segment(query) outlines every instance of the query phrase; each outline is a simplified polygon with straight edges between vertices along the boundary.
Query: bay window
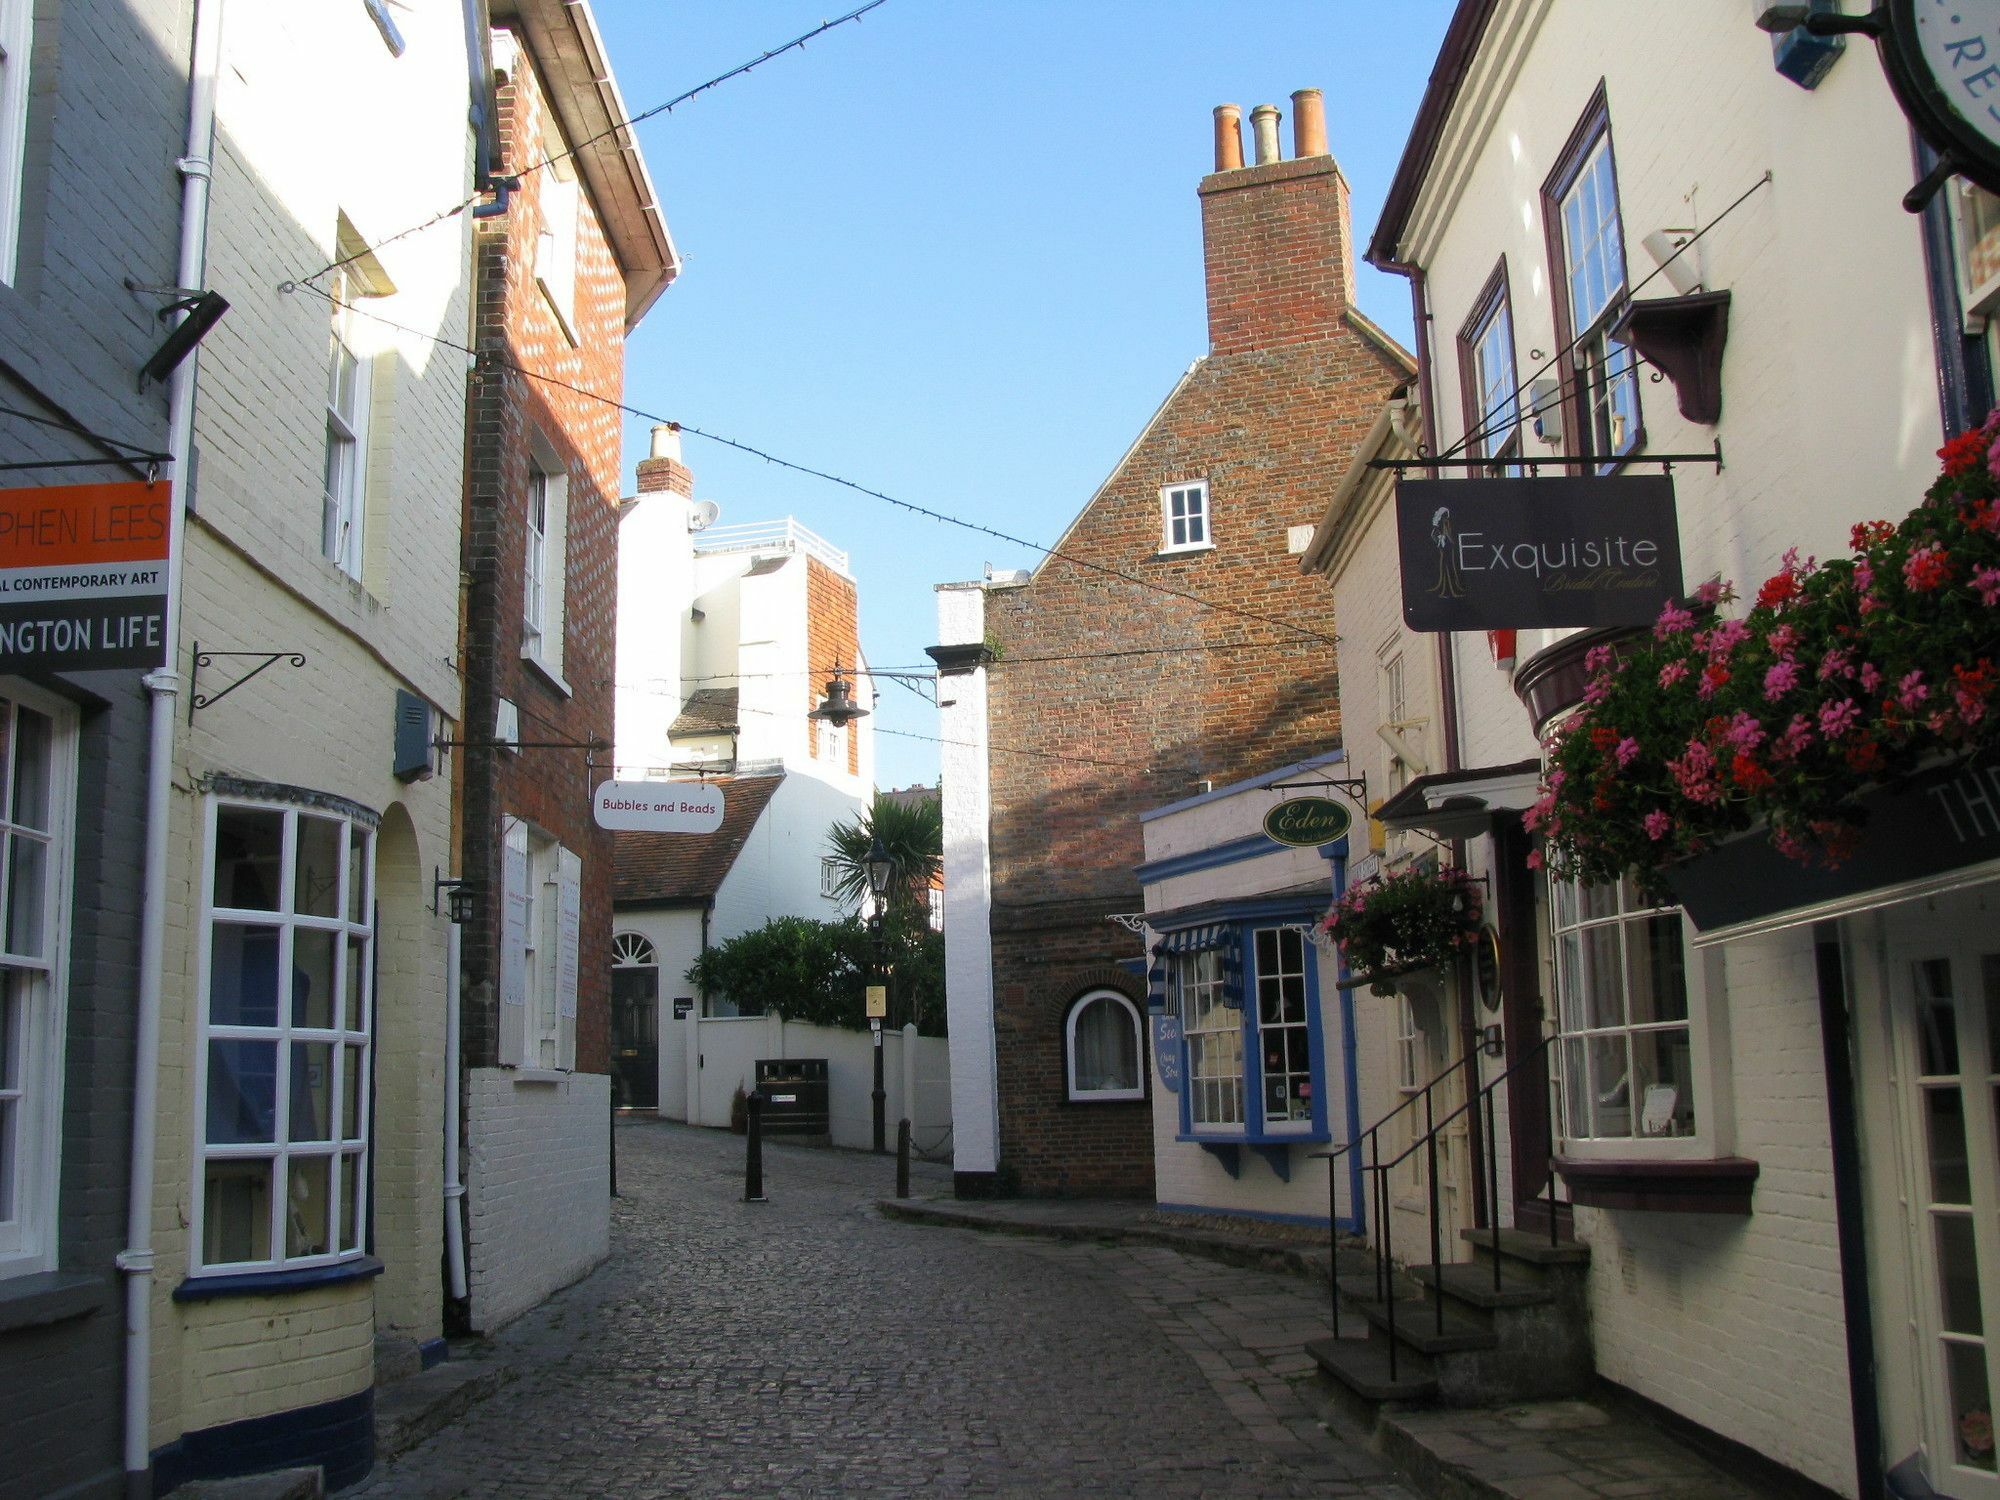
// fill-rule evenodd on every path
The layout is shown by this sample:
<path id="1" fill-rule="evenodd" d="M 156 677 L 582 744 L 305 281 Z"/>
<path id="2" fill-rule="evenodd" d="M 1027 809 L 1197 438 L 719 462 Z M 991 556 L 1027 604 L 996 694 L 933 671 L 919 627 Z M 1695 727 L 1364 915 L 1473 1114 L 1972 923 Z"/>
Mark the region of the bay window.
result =
<path id="1" fill-rule="evenodd" d="M 1165 934 L 1156 950 L 1161 1007 L 1179 1019 L 1181 1136 L 1199 1140 L 1266 1142 L 1325 1138 L 1324 1052 L 1318 1008 L 1317 966 L 1299 921 L 1259 922 L 1223 922 Z"/>

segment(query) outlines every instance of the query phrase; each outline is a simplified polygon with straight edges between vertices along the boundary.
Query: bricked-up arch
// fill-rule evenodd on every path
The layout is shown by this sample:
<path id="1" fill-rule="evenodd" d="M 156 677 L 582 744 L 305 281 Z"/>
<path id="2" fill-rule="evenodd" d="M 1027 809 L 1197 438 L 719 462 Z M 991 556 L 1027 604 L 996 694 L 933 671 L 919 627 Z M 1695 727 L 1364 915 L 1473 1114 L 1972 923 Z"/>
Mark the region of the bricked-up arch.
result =
<path id="1" fill-rule="evenodd" d="M 1414 361 L 1346 302 L 1353 276 L 1346 184 L 1330 155 L 1218 171 L 1200 182 L 1211 348 L 1183 377 L 1123 460 L 1025 586 L 987 591 L 984 628 L 1000 659 L 989 674 L 990 742 L 1076 759 L 992 755 L 990 839 L 996 1062 L 1001 1172 L 1028 1193 L 1151 1193 L 1153 1139 L 1148 1105 L 1069 1106 L 1056 1008 L 1142 949 L 1139 938 L 1106 918 L 1140 909 L 1141 812 L 1338 748 L 1340 724 L 1331 591 L 1300 571 L 1287 531 L 1319 521 L 1327 493 L 1390 391 L 1412 378 Z M 1161 488 L 1206 479 L 1213 548 L 1162 554 Z M 1300 635 L 1096 572 L 1070 556 L 1310 630 Z M 1186 648 L 1184 654 L 1096 656 L 1133 646 Z"/>

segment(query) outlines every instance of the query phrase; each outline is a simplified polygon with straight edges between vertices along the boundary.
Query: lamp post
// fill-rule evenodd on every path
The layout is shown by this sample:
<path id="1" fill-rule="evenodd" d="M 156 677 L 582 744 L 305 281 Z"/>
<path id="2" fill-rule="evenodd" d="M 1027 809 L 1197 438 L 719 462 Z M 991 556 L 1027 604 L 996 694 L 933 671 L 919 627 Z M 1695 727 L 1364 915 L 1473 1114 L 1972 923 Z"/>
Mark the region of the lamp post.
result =
<path id="1" fill-rule="evenodd" d="M 877 833 L 873 835 L 864 862 L 873 902 L 869 923 L 875 968 L 884 985 L 884 1007 L 886 1012 L 886 967 L 884 961 L 883 916 L 893 864 Z M 874 1153 L 886 1153 L 886 1092 L 884 1082 L 883 1028 L 886 1016 L 870 1016 L 873 1047 L 872 1134 Z"/>

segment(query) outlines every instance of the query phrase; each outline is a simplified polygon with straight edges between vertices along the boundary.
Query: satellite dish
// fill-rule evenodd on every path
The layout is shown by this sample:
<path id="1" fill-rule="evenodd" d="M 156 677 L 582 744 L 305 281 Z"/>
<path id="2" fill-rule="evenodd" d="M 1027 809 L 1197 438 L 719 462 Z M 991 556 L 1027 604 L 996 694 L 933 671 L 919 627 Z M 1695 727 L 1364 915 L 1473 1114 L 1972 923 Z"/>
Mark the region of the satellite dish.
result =
<path id="1" fill-rule="evenodd" d="M 710 500 L 701 500 L 693 503 L 688 518 L 688 528 L 690 532 L 698 532 L 706 529 L 716 521 L 720 513 L 720 508 L 717 502 Z"/>

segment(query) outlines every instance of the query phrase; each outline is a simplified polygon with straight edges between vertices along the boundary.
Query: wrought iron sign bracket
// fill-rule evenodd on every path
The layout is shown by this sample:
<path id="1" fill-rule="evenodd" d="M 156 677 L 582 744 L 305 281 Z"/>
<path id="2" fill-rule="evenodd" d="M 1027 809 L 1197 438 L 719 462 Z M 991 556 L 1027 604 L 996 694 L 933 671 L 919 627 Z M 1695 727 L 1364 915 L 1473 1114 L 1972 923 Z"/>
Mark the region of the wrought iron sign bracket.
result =
<path id="1" fill-rule="evenodd" d="M 1145 913 L 1116 913 L 1110 915 L 1105 919 L 1135 933 L 1141 933 L 1146 926 Z"/>
<path id="2" fill-rule="evenodd" d="M 431 741 L 432 748 L 442 753 L 451 749 L 472 750 L 492 750 L 557 749 L 582 750 L 587 752 L 587 763 L 594 765 L 594 753 L 612 750 L 610 742 L 602 740 L 579 741 L 563 740 L 516 740 L 508 739 L 464 740 L 439 737 Z"/>
<path id="3" fill-rule="evenodd" d="M 1369 469 L 1394 471 L 1399 475 L 1406 471 L 1439 468 L 1483 469 L 1505 467 L 1525 467 L 1530 477 L 1539 477 L 1537 472 L 1542 465 L 1556 466 L 1579 465 L 1593 472 L 1596 465 L 1607 461 L 1605 455 L 1585 455 L 1495 459 L 1490 457 L 1459 458 L 1370 459 L 1367 463 Z M 1714 440 L 1713 452 L 1701 453 L 1636 454 L 1615 459 L 1620 468 L 1643 464 L 1660 465 L 1670 471 L 1674 464 L 1713 464 L 1718 472 L 1725 467 L 1720 437 Z"/>
<path id="4" fill-rule="evenodd" d="M 188 715 L 190 725 L 197 711 L 212 706 L 280 660 L 287 660 L 293 668 L 303 667 L 307 659 L 305 652 L 219 651 L 203 650 L 196 641 L 193 645 L 189 687 L 190 693 Z M 204 694 L 196 690 L 200 671 L 204 667 L 212 667 L 219 658 L 261 658 L 257 665 L 217 692 Z"/>
<path id="5" fill-rule="evenodd" d="M 1308 780 L 1269 783 L 1266 790 L 1281 791 L 1328 787 L 1338 788 L 1359 806 L 1367 809 L 1367 778 L 1365 773 L 1355 778 L 1341 778 L 1321 777 Z"/>

